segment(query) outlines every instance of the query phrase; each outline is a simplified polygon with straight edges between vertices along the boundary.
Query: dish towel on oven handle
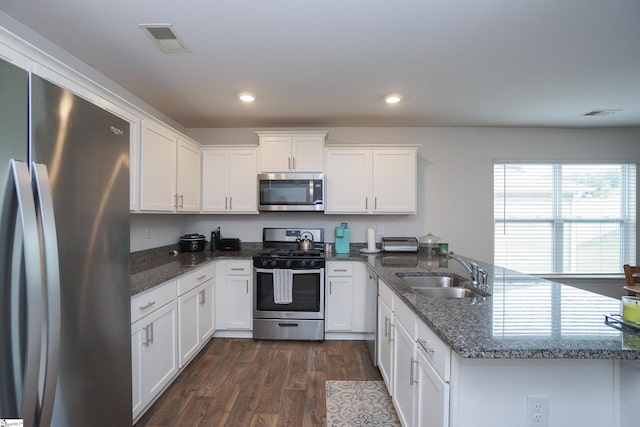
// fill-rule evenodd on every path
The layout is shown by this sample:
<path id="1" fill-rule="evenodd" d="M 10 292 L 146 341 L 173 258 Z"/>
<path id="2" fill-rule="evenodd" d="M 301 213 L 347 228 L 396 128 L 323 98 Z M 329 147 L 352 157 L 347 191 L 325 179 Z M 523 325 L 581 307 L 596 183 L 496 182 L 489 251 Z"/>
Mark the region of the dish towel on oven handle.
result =
<path id="1" fill-rule="evenodd" d="M 274 304 L 291 304 L 293 301 L 293 271 L 290 269 L 273 269 Z"/>

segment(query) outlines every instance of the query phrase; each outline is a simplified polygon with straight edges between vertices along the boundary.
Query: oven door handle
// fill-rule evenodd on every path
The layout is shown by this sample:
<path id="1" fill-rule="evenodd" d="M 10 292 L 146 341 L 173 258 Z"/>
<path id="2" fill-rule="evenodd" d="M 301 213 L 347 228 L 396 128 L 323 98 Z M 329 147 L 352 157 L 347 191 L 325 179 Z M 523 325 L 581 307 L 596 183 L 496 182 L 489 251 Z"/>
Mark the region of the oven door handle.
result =
<path id="1" fill-rule="evenodd" d="M 314 268 L 312 269 L 307 269 L 303 270 L 299 269 L 291 269 L 294 275 L 297 274 L 316 274 L 322 270 L 324 269 L 322 268 Z M 255 268 L 256 273 L 273 273 L 274 268 Z"/>

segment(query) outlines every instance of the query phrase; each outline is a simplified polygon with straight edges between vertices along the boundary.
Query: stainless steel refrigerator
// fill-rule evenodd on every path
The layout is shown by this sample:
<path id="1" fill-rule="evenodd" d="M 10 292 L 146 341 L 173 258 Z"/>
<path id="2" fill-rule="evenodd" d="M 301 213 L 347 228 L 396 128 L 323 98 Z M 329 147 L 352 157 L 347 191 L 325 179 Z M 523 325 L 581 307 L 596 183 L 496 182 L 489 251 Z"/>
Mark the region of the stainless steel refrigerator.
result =
<path id="1" fill-rule="evenodd" d="M 0 231 L 0 418 L 22 418 L 25 426 L 85 427 L 131 425 L 131 360 L 129 258 L 129 123 L 39 77 L 0 60 Z"/>

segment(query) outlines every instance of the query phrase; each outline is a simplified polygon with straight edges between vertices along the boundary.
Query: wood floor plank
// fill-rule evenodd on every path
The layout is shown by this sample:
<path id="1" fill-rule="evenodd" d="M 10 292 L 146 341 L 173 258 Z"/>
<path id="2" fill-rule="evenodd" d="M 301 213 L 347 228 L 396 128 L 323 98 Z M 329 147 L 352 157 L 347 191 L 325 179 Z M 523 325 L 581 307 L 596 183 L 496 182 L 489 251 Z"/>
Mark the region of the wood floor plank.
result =
<path id="1" fill-rule="evenodd" d="M 244 339 L 213 339 L 183 371 L 175 381 L 139 421 L 135 427 L 211 426 L 300 427 L 318 427 L 326 425 L 325 402 L 325 380 L 381 380 L 380 373 L 372 363 L 364 341 L 336 341 L 314 342 L 279 341 L 256 341 Z"/>

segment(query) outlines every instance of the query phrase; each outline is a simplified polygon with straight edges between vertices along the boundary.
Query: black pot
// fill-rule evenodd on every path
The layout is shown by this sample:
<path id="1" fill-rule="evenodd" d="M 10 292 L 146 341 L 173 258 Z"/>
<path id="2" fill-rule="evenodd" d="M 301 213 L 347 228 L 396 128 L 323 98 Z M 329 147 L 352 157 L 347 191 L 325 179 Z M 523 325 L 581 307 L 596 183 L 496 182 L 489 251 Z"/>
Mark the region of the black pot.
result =
<path id="1" fill-rule="evenodd" d="M 204 235 L 198 234 L 188 234 L 181 237 L 179 244 L 181 252 L 192 252 L 203 251 L 206 243 Z"/>

